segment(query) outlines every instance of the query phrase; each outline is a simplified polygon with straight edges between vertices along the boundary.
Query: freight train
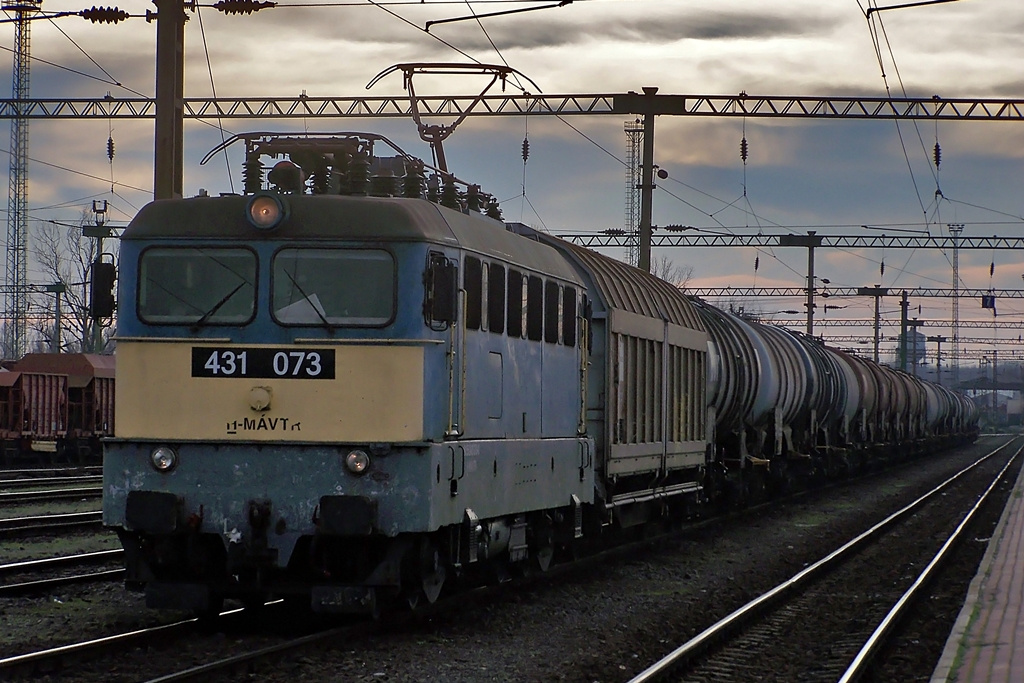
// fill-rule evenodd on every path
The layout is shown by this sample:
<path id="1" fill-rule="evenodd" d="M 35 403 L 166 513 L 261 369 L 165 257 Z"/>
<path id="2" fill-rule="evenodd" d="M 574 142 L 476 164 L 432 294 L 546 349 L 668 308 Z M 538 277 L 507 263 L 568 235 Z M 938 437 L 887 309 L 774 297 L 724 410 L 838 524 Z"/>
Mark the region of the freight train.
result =
<path id="1" fill-rule="evenodd" d="M 29 353 L 16 362 L 6 363 L 0 371 L 0 466 L 99 465 L 101 457 L 101 439 L 114 434 L 114 357 L 110 355 Z"/>
<path id="2" fill-rule="evenodd" d="M 230 597 L 254 605 L 273 595 L 302 602 L 322 612 L 375 612 L 387 604 L 435 601 L 446 585 L 539 568 L 650 524 L 682 519 L 720 501 L 744 501 L 763 493 L 851 472 L 876 462 L 965 442 L 976 435 L 974 405 L 958 394 L 781 329 L 750 322 L 696 300 L 655 276 L 519 224 L 503 224 L 485 194 L 446 175 L 432 184 L 421 163 L 403 154 L 376 158 L 382 137 L 353 134 L 291 139 L 258 135 L 246 137 L 246 193 L 154 201 L 139 212 L 122 235 L 118 284 L 116 433 L 105 441 L 103 523 L 116 530 L 125 549 L 128 587 L 145 591 L 148 605 L 210 612 Z M 260 155 L 288 155 L 267 173 Z"/>

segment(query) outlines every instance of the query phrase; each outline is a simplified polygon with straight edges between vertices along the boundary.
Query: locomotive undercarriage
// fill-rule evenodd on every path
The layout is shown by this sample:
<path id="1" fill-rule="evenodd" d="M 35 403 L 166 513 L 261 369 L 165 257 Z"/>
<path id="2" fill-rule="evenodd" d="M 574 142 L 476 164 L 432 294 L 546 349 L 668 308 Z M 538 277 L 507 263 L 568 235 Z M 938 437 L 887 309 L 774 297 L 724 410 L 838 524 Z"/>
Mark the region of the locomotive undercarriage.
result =
<path id="1" fill-rule="evenodd" d="M 167 476 L 138 466 L 155 446 L 124 441 L 107 443 L 104 510 L 105 523 L 117 530 L 127 551 L 128 585 L 145 590 L 150 606 L 186 608 L 199 612 L 215 610 L 225 597 L 256 603 L 269 596 L 291 597 L 320 611 L 369 612 L 397 598 L 412 604 L 435 599 L 446 582 L 464 577 L 500 578 L 523 567 L 547 568 L 558 548 L 575 540 L 584 503 L 593 500 L 594 470 L 579 454 L 587 451 L 577 439 L 551 439 L 540 450 L 529 445 L 477 441 L 375 450 L 370 471 L 358 478 L 340 468 L 350 447 L 178 445 L 181 464 Z"/>
<path id="2" fill-rule="evenodd" d="M 575 499 L 567 507 L 481 521 L 467 508 L 463 523 L 425 534 L 350 536 L 322 533 L 300 537 L 286 567 L 277 566 L 276 550 L 267 546 L 258 533 L 239 543 L 225 546 L 219 534 L 197 532 L 194 523 L 168 534 L 117 530 L 126 554 L 126 587 L 145 592 L 148 607 L 184 609 L 203 615 L 216 614 L 226 599 L 237 599 L 249 606 L 260 605 L 270 598 L 283 598 L 310 605 L 314 612 L 377 614 L 384 606 L 400 602 L 412 607 L 436 601 L 448 582 L 476 584 L 503 581 L 516 574 L 548 569 L 557 554 L 573 554 L 576 542 L 583 537 L 583 506 Z"/>
<path id="3" fill-rule="evenodd" d="M 719 501 L 731 506 L 743 506 L 760 502 L 767 498 L 818 485 L 825 481 L 848 477 L 925 454 L 932 453 L 972 441 L 977 435 L 971 432 L 958 432 L 950 428 L 944 436 L 926 435 L 889 441 L 848 441 L 840 438 L 834 446 L 826 440 L 817 445 L 804 444 L 800 450 L 786 450 L 777 454 L 764 453 L 760 446 L 773 443 L 773 430 L 748 430 L 720 436 L 718 451 L 722 469 L 717 482 L 708 485 L 708 491 L 720 491 Z M 868 433 L 882 433 L 882 428 L 872 425 Z M 786 435 L 785 444 L 795 443 Z M 756 444 L 755 448 L 747 448 L 750 443 Z"/>

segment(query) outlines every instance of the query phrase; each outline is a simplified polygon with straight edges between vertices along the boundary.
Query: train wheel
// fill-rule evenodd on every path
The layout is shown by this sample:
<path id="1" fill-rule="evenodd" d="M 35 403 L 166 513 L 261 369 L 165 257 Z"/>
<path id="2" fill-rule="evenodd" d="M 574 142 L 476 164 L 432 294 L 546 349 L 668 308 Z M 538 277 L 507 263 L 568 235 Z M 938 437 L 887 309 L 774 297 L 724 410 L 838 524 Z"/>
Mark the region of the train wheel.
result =
<path id="1" fill-rule="evenodd" d="M 403 591 L 403 597 L 409 609 L 413 611 L 417 610 L 420 606 L 424 604 L 425 596 L 422 590 L 419 586 L 415 586 Z"/>
<path id="2" fill-rule="evenodd" d="M 441 560 L 441 555 L 434 543 L 425 540 L 420 546 L 419 563 L 420 582 L 423 595 L 430 604 L 434 603 L 439 596 L 446 577 L 446 571 Z"/>
<path id="3" fill-rule="evenodd" d="M 218 618 L 224 607 L 224 596 L 216 594 L 211 594 L 205 607 L 195 611 L 195 615 L 199 621 L 201 625 L 210 625 Z"/>
<path id="4" fill-rule="evenodd" d="M 246 609 L 254 613 L 265 608 L 268 596 L 263 594 L 257 594 L 255 595 L 248 595 L 242 598 L 242 603 Z"/>
<path id="5" fill-rule="evenodd" d="M 550 567 L 554 554 L 554 546 L 548 545 L 538 549 L 534 556 L 537 564 L 541 572 L 546 572 Z"/>

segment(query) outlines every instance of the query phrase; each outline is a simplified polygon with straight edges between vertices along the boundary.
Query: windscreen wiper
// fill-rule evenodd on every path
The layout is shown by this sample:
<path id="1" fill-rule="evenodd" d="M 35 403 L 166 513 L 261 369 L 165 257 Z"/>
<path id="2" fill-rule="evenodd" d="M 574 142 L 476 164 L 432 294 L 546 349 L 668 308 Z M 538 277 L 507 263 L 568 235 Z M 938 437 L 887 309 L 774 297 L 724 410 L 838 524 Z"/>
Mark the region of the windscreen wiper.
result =
<path id="1" fill-rule="evenodd" d="M 222 298 L 192 324 L 192 329 L 197 329 L 201 326 L 224 305 L 241 289 L 249 283 L 244 280 Z"/>
<path id="2" fill-rule="evenodd" d="M 304 299 L 308 301 L 310 306 L 314 311 L 323 323 L 323 326 L 333 335 L 334 329 L 334 325 L 330 323 L 320 309 L 314 302 L 312 298 L 307 294 L 291 273 L 285 268 L 283 272 L 304 298 Z"/>

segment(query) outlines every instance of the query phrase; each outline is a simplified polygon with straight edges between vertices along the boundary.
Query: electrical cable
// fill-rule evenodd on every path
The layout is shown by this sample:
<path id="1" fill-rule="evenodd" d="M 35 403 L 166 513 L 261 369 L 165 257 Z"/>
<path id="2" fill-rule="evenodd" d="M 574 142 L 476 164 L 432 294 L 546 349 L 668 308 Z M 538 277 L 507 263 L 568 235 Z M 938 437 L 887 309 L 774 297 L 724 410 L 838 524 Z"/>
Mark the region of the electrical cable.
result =
<path id="1" fill-rule="evenodd" d="M 201 11 L 197 7 L 196 14 L 198 18 L 201 36 L 209 75 L 212 96 L 215 100 L 217 96 L 211 60 Z M 230 192 L 234 195 L 235 191 L 227 148 L 224 144 L 226 140 L 222 119 L 218 114 L 217 121 L 217 127 L 220 133 L 226 170 L 229 183 Z"/>

